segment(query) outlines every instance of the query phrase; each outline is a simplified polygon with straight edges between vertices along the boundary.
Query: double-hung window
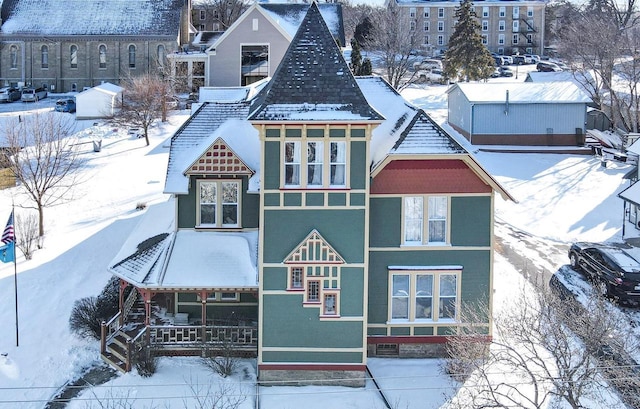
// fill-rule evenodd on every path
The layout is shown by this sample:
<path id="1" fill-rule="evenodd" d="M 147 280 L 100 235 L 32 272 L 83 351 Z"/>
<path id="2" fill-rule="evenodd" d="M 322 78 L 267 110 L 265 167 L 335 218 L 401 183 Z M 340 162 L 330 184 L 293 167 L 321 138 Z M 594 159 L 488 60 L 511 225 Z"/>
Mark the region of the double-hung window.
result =
<path id="1" fill-rule="evenodd" d="M 347 160 L 346 143 L 342 141 L 330 142 L 306 140 L 306 142 L 294 141 L 284 142 L 284 187 L 316 188 L 329 187 L 346 187 Z M 306 147 L 306 155 L 302 156 L 302 146 Z"/>
<path id="2" fill-rule="evenodd" d="M 482 31 L 488 31 L 489 29 L 489 21 L 485 20 L 483 20 L 482 23 Z"/>
<path id="3" fill-rule="evenodd" d="M 501 31 L 505 31 L 505 29 L 506 25 L 504 20 L 500 20 L 498 24 L 498 30 Z"/>
<path id="4" fill-rule="evenodd" d="M 285 169 L 285 186 L 300 186 L 301 157 L 300 148 L 301 142 L 286 142 L 285 145 L 284 165 Z"/>
<path id="5" fill-rule="evenodd" d="M 218 181 L 200 180 L 198 183 L 199 198 L 198 227 L 240 227 L 239 215 L 240 207 L 239 208 L 240 190 L 241 185 L 240 181 L 228 181 L 222 180 Z"/>
<path id="6" fill-rule="evenodd" d="M 330 142 L 330 186 L 346 186 L 346 142 Z"/>
<path id="7" fill-rule="evenodd" d="M 445 196 L 406 196 L 404 200 L 404 239 L 403 241 L 405 245 L 443 245 L 448 243 L 448 198 Z"/>
<path id="8" fill-rule="evenodd" d="M 444 30 L 444 21 L 438 21 L 438 30 L 439 32 L 443 32 Z"/>
<path id="9" fill-rule="evenodd" d="M 389 320 L 394 321 L 408 322 L 421 321 L 456 321 L 458 312 L 459 288 L 461 270 L 438 270 L 435 266 L 434 269 L 413 271 L 393 271 L 390 275 L 390 287 Z"/>
<path id="10" fill-rule="evenodd" d="M 323 160 L 324 156 L 323 152 L 324 142 L 307 142 L 307 187 L 321 187 L 323 184 Z"/>

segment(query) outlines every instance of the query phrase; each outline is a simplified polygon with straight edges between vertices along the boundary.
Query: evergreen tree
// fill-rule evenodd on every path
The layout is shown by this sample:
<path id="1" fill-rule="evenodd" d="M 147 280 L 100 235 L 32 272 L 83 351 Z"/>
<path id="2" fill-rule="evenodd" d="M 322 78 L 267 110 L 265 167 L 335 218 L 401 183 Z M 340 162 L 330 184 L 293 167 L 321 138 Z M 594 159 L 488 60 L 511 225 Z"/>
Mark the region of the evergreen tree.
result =
<path id="1" fill-rule="evenodd" d="M 372 63 L 370 59 L 366 57 L 363 61 L 360 71 L 358 75 L 372 75 Z"/>
<path id="2" fill-rule="evenodd" d="M 350 60 L 351 69 L 354 75 L 360 75 L 361 68 L 362 64 L 362 58 L 359 44 L 355 38 L 351 38 L 351 49 L 352 47 L 351 56 L 351 62 Z"/>
<path id="3" fill-rule="evenodd" d="M 367 15 L 359 24 L 356 25 L 354 33 L 354 37 L 357 42 L 366 46 L 366 43 L 372 33 L 374 28 L 372 22 Z"/>
<path id="4" fill-rule="evenodd" d="M 444 63 L 444 72 L 447 77 L 453 79 L 459 78 L 460 80 L 469 81 L 481 80 L 489 78 L 494 69 L 494 61 L 488 49 L 482 44 L 481 27 L 472 8 L 473 4 L 471 0 L 462 0 L 455 14 L 457 22 L 452 35 L 449 40 L 448 49 L 445 54 Z"/>

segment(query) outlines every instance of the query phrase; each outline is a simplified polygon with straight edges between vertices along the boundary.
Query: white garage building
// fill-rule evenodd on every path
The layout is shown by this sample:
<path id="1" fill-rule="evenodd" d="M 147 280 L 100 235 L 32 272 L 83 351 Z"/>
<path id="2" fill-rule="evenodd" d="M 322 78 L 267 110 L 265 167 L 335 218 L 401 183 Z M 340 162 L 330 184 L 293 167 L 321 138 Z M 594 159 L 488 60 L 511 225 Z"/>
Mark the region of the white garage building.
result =
<path id="1" fill-rule="evenodd" d="M 76 119 L 110 118 L 114 116 L 117 99 L 121 97 L 123 88 L 117 85 L 106 82 L 88 89 L 80 93 L 76 96 Z"/>

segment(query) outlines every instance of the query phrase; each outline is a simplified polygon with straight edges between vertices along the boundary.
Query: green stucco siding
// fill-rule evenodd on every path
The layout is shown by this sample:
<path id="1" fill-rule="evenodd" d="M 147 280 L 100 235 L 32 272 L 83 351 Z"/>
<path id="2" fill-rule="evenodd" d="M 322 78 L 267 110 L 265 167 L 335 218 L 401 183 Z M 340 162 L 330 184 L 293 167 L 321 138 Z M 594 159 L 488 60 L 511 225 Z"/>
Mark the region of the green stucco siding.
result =
<path id="1" fill-rule="evenodd" d="M 352 352 L 300 352 L 294 351 L 280 352 L 266 351 L 261 354 L 263 363 L 298 362 L 323 363 L 338 363 L 342 364 L 353 363 L 362 363 L 363 359 L 362 353 Z"/>
<path id="2" fill-rule="evenodd" d="M 491 198 L 487 196 L 470 196 L 468 197 L 451 197 L 451 244 L 457 246 L 491 246 Z"/>
<path id="3" fill-rule="evenodd" d="M 283 266 L 284 267 L 263 267 L 263 273 L 262 284 L 263 290 L 269 291 L 270 290 L 282 290 L 286 288 L 288 283 L 287 284 L 288 274 L 287 267 Z"/>
<path id="4" fill-rule="evenodd" d="M 364 313 L 363 309 L 364 307 L 364 269 L 357 267 L 343 267 L 341 271 L 340 281 L 341 293 L 345 295 L 340 297 L 340 315 L 344 317 L 349 316 L 353 316 L 362 317 Z"/>
<path id="5" fill-rule="evenodd" d="M 265 142 L 264 157 L 265 163 L 269 163 L 273 166 L 265 166 L 263 170 L 264 174 L 264 186 L 261 188 L 266 190 L 271 189 L 278 189 L 280 186 L 280 159 L 281 161 L 280 143 L 275 141 L 273 142 L 268 141 Z"/>
<path id="6" fill-rule="evenodd" d="M 401 239 L 401 229 L 402 199 L 398 197 L 376 197 L 370 199 L 370 247 L 399 247 Z"/>
<path id="7" fill-rule="evenodd" d="M 352 348 L 361 347 L 363 339 L 362 328 L 362 323 L 357 321 L 319 320 L 320 307 L 302 307 L 303 294 L 296 294 L 272 295 L 268 294 L 263 296 L 263 309 L 270 313 L 263 318 L 263 329 L 261 343 L 264 347 L 306 347 L 329 348 Z"/>
<path id="8" fill-rule="evenodd" d="M 389 275 L 388 266 L 439 266 L 462 265 L 463 269 L 461 281 L 461 301 L 466 302 L 487 302 L 490 291 L 489 287 L 490 281 L 490 250 L 461 250 L 427 251 L 418 251 L 371 252 L 369 266 L 369 288 L 368 323 L 385 323 L 388 315 L 388 279 Z"/>
<path id="9" fill-rule="evenodd" d="M 366 160 L 366 142 L 352 141 L 351 145 L 350 166 L 350 187 L 353 189 L 363 189 L 366 187 L 366 183 L 368 176 L 368 168 Z"/>
<path id="10" fill-rule="evenodd" d="M 364 231 L 365 209 L 353 210 L 317 210 L 311 211 L 289 210 L 265 210 L 263 223 L 264 233 L 264 263 L 279 263 L 307 237 L 312 230 L 316 229 L 333 248 L 344 258 L 347 263 L 359 263 L 364 262 Z"/>
<path id="11" fill-rule="evenodd" d="M 280 130 L 279 128 L 277 129 L 270 128 L 265 130 L 265 136 L 268 138 L 279 138 L 280 136 Z"/>

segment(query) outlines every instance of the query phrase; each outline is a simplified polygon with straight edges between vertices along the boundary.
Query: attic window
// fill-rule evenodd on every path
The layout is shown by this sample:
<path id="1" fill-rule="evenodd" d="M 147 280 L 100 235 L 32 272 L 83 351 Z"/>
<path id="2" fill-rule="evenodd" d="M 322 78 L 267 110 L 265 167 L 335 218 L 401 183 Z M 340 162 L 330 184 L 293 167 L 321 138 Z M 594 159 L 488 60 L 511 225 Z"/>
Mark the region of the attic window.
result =
<path id="1" fill-rule="evenodd" d="M 252 21 L 252 30 L 254 31 L 258 31 L 258 21 L 260 21 L 256 18 L 255 17 Z"/>

